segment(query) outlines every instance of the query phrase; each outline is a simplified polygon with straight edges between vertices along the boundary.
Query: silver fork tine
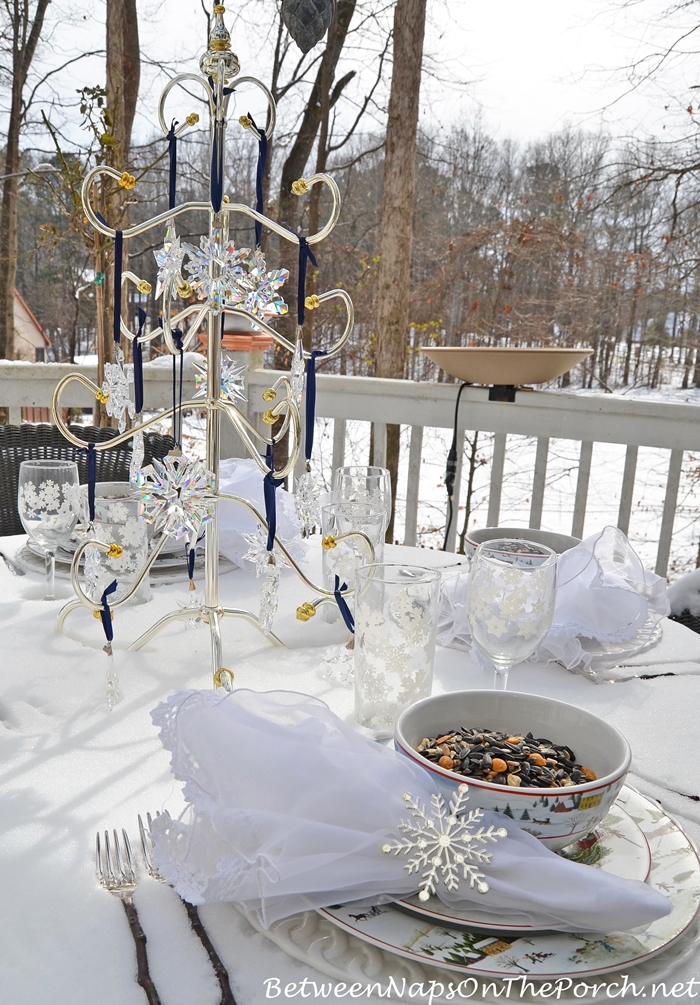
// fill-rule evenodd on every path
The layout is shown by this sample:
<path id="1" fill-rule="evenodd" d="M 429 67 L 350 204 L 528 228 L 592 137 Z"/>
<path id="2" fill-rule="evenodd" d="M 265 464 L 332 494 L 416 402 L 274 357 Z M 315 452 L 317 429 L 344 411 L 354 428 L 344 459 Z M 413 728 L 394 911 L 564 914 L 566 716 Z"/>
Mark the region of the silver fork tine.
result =
<path id="1" fill-rule="evenodd" d="M 124 857 L 125 861 L 123 874 L 128 883 L 136 884 L 136 875 L 133 864 L 133 860 L 128 835 L 125 829 L 122 829 L 122 833 L 124 846 Z"/>
<path id="2" fill-rule="evenodd" d="M 113 867 L 113 857 L 109 837 L 109 833 L 106 829 L 104 833 L 105 845 L 104 860 L 106 867 L 106 884 L 108 888 L 116 886 L 117 882 Z"/>
<path id="3" fill-rule="evenodd" d="M 98 880 L 101 885 L 105 885 L 105 876 L 103 867 L 101 846 L 99 830 L 96 834 L 96 872 Z"/>

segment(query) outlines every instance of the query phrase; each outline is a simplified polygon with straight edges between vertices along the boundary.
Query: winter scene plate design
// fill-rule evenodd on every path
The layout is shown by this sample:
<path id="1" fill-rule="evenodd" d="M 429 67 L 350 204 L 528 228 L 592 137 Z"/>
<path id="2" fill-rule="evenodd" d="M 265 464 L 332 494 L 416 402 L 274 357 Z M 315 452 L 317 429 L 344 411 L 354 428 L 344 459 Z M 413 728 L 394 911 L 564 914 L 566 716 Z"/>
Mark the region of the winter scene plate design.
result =
<path id="1" fill-rule="evenodd" d="M 618 800 L 626 815 L 640 828 L 648 843 L 651 856 L 651 867 L 647 882 L 671 899 L 674 908 L 669 915 L 652 923 L 642 932 L 613 934 L 536 932 L 518 933 L 489 932 L 457 928 L 425 918 L 418 918 L 389 905 L 359 909 L 350 905 L 324 909 L 317 912 L 343 930 L 377 947 L 414 961 L 457 971 L 497 977 L 520 975 L 543 979 L 573 976 L 584 977 L 611 972 L 639 964 L 668 949 L 688 931 L 700 909 L 700 863 L 693 845 L 677 823 L 667 816 L 655 802 L 625 786 Z M 614 828 L 623 830 L 619 820 Z"/>

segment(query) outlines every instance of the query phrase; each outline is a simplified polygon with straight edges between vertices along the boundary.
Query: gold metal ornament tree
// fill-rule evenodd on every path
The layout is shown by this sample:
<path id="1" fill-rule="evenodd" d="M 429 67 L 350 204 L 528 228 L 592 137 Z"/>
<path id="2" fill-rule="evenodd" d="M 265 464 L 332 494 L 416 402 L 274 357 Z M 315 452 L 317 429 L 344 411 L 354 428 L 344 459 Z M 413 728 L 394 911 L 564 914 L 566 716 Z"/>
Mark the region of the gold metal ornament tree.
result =
<path id="1" fill-rule="evenodd" d="M 107 365 L 102 387 L 77 372 L 68 375 L 55 387 L 52 408 L 54 421 L 68 441 L 88 451 L 88 470 L 96 454 L 133 439 L 131 481 L 139 502 L 139 515 L 163 531 L 128 591 L 110 605 L 107 589 L 98 597 L 94 582 L 85 590 L 78 573 L 81 560 L 98 568 L 101 555 L 117 556 L 118 545 L 97 540 L 93 530 L 94 508 L 91 504 L 87 539 L 75 550 L 70 577 L 76 596 L 59 612 L 57 631 L 61 630 L 69 612 L 86 606 L 101 620 L 108 640 L 104 650 L 111 656 L 113 610 L 126 604 L 144 580 L 168 537 L 186 538 L 192 549 L 204 533 L 204 594 L 201 606 L 174 610 L 162 617 L 128 647 L 137 650 L 173 621 L 199 616 L 209 626 L 214 684 L 231 689 L 234 673 L 224 665 L 221 631 L 222 618 L 241 617 L 259 628 L 274 643 L 283 645 L 271 630 L 280 562 L 290 565 L 317 597 L 297 608 L 297 617 L 306 621 L 323 602 L 342 604 L 350 590 L 325 590 L 306 577 L 266 519 L 248 500 L 219 491 L 220 421 L 230 422 L 274 493 L 275 484 L 291 475 L 299 457 L 301 437 L 300 406 L 304 389 L 305 362 L 313 358 L 302 346 L 304 267 L 312 249 L 333 230 L 340 213 L 340 195 L 335 181 L 324 173 L 294 182 L 293 191 L 301 196 L 315 185 L 326 185 L 331 197 L 330 217 L 318 232 L 303 238 L 263 215 L 259 169 L 256 208 L 229 202 L 224 193 L 226 128 L 233 83 L 254 85 L 264 94 L 268 107 L 266 128 L 260 130 L 248 114 L 238 119 L 257 139 L 262 160 L 275 126 L 276 106 L 267 87 L 253 76 L 238 76 L 240 66 L 223 19 L 225 8 L 216 4 L 207 50 L 199 61 L 201 74 L 183 73 L 168 82 L 160 98 L 157 118 L 172 151 L 169 210 L 119 232 L 94 211 L 91 200 L 98 180 L 112 179 L 124 188 L 133 188 L 133 176 L 101 164 L 88 171 L 81 190 L 85 215 L 97 232 L 115 241 L 115 363 Z M 270 435 L 260 432 L 235 403 L 241 370 L 222 358 L 220 333 L 225 314 L 243 317 L 293 354 L 291 373 L 280 377 L 263 396 L 271 404 L 264 416 Z M 265 554 L 256 556 L 264 567 L 260 616 L 246 610 L 221 607 L 219 596 L 219 503 L 226 499 L 247 508 L 259 522 L 261 540 L 267 535 Z M 182 125 L 166 125 L 165 105 L 172 88 L 184 83 L 202 88 L 208 108 L 212 163 L 209 201 L 176 203 L 172 152 L 179 136 L 199 122 L 196 114 L 187 115 Z M 192 346 L 205 323 L 208 331 L 204 398 L 181 401 L 145 419 L 140 361 L 142 344 L 162 337 L 168 352 L 182 363 L 182 353 Z M 151 293 L 150 284 L 120 266 L 123 240 L 166 226 L 163 248 L 155 253 L 159 267 L 156 299 L 162 296 L 160 325 L 148 333 L 132 333 L 121 317 L 121 288 L 131 282 L 141 293 Z M 184 408 L 204 408 L 206 416 L 206 450 L 204 462 L 188 460 L 177 446 L 167 457 L 143 469 L 143 432 L 172 415 L 174 428 Z M 296 345 L 274 330 L 267 318 L 287 311 L 277 291 L 288 275 L 287 269 L 269 273 L 259 244 L 263 226 L 298 248 L 301 273 L 299 320 Z M 87 443 L 70 431 L 61 416 L 61 393 L 70 382 L 78 382 L 91 391 L 118 421 L 119 433 L 107 442 Z M 347 340 L 354 323 L 353 305 L 347 291 L 334 289 L 308 299 L 306 307 L 319 307 L 334 299 L 342 302 L 346 315 L 345 330 L 325 356 L 335 355 Z M 185 213 L 207 214 L 208 230 L 198 247 L 179 242 L 174 221 Z M 230 218 L 241 214 L 256 221 L 256 250 L 236 249 L 229 237 Z M 302 517 L 307 525 L 315 518 L 314 482 L 308 468 L 297 484 Z M 269 452 L 288 434 L 288 460 L 279 470 L 271 469 Z M 121 337 L 133 343 L 135 399 L 132 403 L 128 390 L 132 375 L 120 347 Z M 199 300 L 172 311 L 174 299 L 190 299 L 195 292 Z M 359 533 L 366 545 L 370 562 L 374 557 L 370 541 Z M 88 494 L 94 499 L 94 475 Z"/>

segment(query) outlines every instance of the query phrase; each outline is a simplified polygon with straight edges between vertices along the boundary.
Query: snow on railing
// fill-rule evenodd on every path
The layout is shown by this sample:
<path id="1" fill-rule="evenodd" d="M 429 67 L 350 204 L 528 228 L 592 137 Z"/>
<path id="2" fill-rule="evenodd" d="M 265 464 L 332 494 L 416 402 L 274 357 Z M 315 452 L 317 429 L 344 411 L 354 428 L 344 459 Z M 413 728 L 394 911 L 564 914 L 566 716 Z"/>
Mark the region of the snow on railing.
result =
<path id="1" fill-rule="evenodd" d="M 655 565 L 658 574 L 667 574 L 684 452 L 700 452 L 700 406 L 643 400 L 612 395 L 581 395 L 558 392 L 519 390 L 513 403 L 488 401 L 488 389 L 474 386 L 463 391 L 459 416 L 459 433 L 462 444 L 465 430 L 478 430 L 495 434 L 486 525 L 498 526 L 501 509 L 503 475 L 510 434 L 536 437 L 537 446 L 530 495 L 529 527 L 541 527 L 551 438 L 580 442 L 571 534 L 581 537 L 588 503 L 593 443 L 625 444 L 626 449 L 617 523 L 626 533 L 630 526 L 639 447 L 654 447 L 669 451 Z M 346 424 L 354 419 L 374 424 L 374 463 L 382 464 L 386 455 L 386 425 L 391 422 L 410 428 L 404 542 L 415 545 L 417 523 L 424 428 L 452 428 L 457 385 L 318 373 L 317 380 L 317 416 L 333 420 L 333 468 L 342 464 L 346 455 Z M 0 405 L 8 408 L 10 422 L 20 422 L 20 407 L 49 407 L 56 384 L 68 369 L 96 379 L 95 366 L 74 367 L 68 364 L 34 364 L 4 361 L 0 363 Z M 146 403 L 154 409 L 171 404 L 172 376 L 170 367 L 147 363 L 144 369 Z M 258 422 L 268 406 L 261 394 L 276 377 L 275 371 L 252 369 L 248 378 L 248 416 Z M 88 407 L 94 404 L 87 391 L 77 386 L 66 391 L 62 404 L 71 407 Z M 458 509 L 461 478 L 461 459 L 456 479 L 454 509 Z M 457 520 L 453 522 L 447 547 L 455 549 Z M 236 445 L 231 442 L 228 455 L 236 455 Z M 184 390 L 189 397 L 194 384 Z"/>

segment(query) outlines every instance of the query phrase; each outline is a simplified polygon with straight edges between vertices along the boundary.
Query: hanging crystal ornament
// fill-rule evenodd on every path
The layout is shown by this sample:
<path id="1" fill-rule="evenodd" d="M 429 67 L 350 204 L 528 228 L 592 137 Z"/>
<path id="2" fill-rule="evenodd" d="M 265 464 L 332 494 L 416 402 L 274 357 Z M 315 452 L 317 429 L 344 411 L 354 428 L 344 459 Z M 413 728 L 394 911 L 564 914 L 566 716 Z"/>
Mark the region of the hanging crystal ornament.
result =
<path id="1" fill-rule="evenodd" d="M 321 521 L 320 506 L 320 487 L 315 476 L 312 472 L 307 460 L 306 469 L 296 481 L 294 498 L 297 515 L 302 523 L 304 537 L 310 537 L 315 526 L 320 526 Z"/>
<path id="2" fill-rule="evenodd" d="M 226 302 L 227 306 L 239 307 L 262 320 L 272 316 L 281 316 L 287 314 L 288 308 L 278 291 L 289 277 L 289 271 L 285 269 L 275 270 L 268 272 L 264 255 L 260 249 L 256 249 L 247 261 L 248 272 L 236 277 L 234 285 L 227 295 Z"/>
<path id="3" fill-rule="evenodd" d="M 236 286 L 239 279 L 245 276 L 245 265 L 251 249 L 237 249 L 232 241 L 223 243 L 222 230 L 216 229 L 212 237 L 201 236 L 200 247 L 184 242 L 183 247 L 191 260 L 186 263 L 185 268 L 191 278 L 191 287 L 198 292 L 200 299 L 207 300 L 209 306 L 215 314 L 220 313 Z M 212 270 L 216 275 L 211 275 Z"/>
<path id="4" fill-rule="evenodd" d="M 197 541 L 205 524 L 214 519 L 216 508 L 215 477 L 200 461 L 191 461 L 182 454 L 168 454 L 162 461 L 154 459 L 153 463 L 137 473 L 134 488 L 139 500 L 138 513 L 147 523 L 154 524 L 156 532 L 160 531 L 167 536 L 178 540 L 189 536 L 191 547 Z"/>
<path id="5" fill-rule="evenodd" d="M 101 389 L 103 395 L 106 399 L 105 404 L 107 415 L 117 420 L 119 433 L 123 433 L 126 428 L 126 415 L 133 419 L 135 412 L 135 407 L 129 396 L 128 385 L 134 381 L 134 369 L 133 364 L 125 364 L 122 349 L 116 348 L 116 364 L 105 362 L 104 367 L 104 378 Z"/>
<path id="6" fill-rule="evenodd" d="M 273 620 L 278 608 L 278 592 L 280 577 L 280 569 L 276 561 L 274 552 L 268 552 L 263 581 L 260 593 L 259 626 L 263 632 L 271 631 Z"/>
<path id="7" fill-rule="evenodd" d="M 95 603 L 99 602 L 102 590 L 101 583 L 103 569 L 102 571 L 101 553 L 99 549 L 94 547 L 87 547 L 84 552 L 84 591 L 88 598 Z"/>
<path id="8" fill-rule="evenodd" d="M 248 545 L 248 550 L 243 557 L 243 561 L 248 561 L 254 564 L 257 578 L 267 571 L 269 557 L 271 553 L 267 549 L 268 531 L 259 524 L 252 534 L 241 535 Z M 275 549 L 274 553 L 277 561 L 277 565 L 280 569 L 288 565 L 284 556 Z"/>
<path id="9" fill-rule="evenodd" d="M 138 473 L 142 468 L 145 454 L 144 439 L 143 431 L 136 432 L 132 439 L 132 455 L 130 463 L 129 480 L 132 485 L 135 483 Z M 136 417 L 136 421 L 140 422 L 140 415 Z"/>
<path id="10" fill-rule="evenodd" d="M 238 400 L 246 402 L 247 398 L 243 392 L 245 387 L 243 375 L 247 369 L 247 364 L 238 364 L 233 360 L 222 358 L 221 367 L 220 398 L 234 402 Z M 196 390 L 192 398 L 207 397 L 207 361 L 200 363 L 194 361 L 193 366 L 195 372 L 195 380 Z"/>
<path id="11" fill-rule="evenodd" d="M 106 671 L 106 695 L 108 710 L 112 711 L 115 706 L 123 699 L 119 689 L 119 684 L 113 655 L 110 650 L 108 654 L 108 659 Z"/>
<path id="12" fill-rule="evenodd" d="M 157 280 L 155 298 L 158 299 L 166 286 L 170 284 L 172 299 L 176 299 L 178 286 L 182 287 L 182 267 L 185 255 L 184 247 L 180 245 L 180 238 L 176 235 L 174 219 L 168 221 L 163 248 L 153 251 L 158 267 Z"/>
<path id="13" fill-rule="evenodd" d="M 300 408 L 303 395 L 305 383 L 305 361 L 304 356 L 303 343 L 300 328 L 295 349 L 292 359 L 290 379 L 291 396 L 295 401 Z"/>

